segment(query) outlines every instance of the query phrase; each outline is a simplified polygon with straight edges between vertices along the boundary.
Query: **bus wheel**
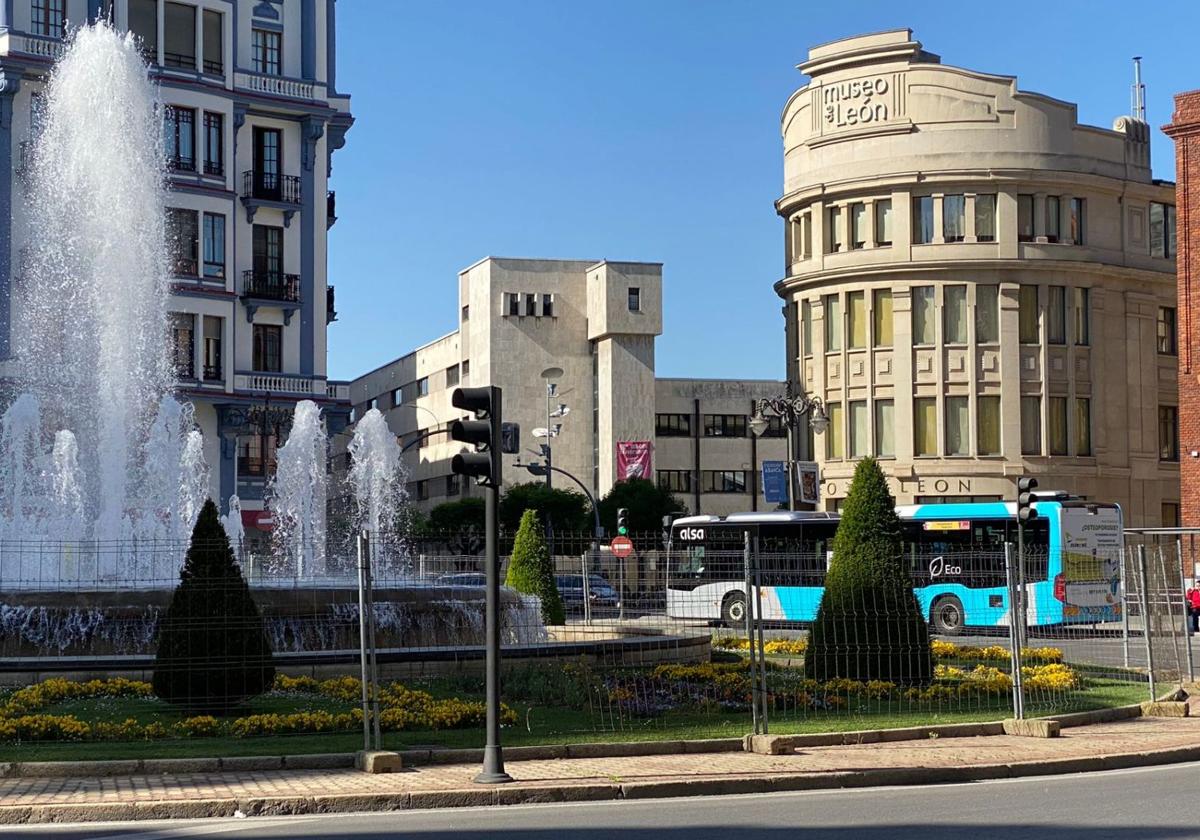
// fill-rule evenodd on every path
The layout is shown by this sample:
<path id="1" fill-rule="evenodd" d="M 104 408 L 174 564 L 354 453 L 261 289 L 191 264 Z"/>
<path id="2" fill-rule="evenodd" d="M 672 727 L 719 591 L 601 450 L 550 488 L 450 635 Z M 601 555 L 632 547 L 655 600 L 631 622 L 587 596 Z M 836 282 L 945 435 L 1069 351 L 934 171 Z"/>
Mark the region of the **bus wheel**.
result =
<path id="1" fill-rule="evenodd" d="M 722 606 L 722 620 L 727 628 L 736 630 L 745 628 L 746 614 L 746 597 L 741 591 L 734 591 L 725 596 Z"/>
<path id="2" fill-rule="evenodd" d="M 963 632 L 965 617 L 960 600 L 954 596 L 945 596 L 936 600 L 931 609 L 931 623 L 935 632 L 942 635 L 958 635 Z"/>

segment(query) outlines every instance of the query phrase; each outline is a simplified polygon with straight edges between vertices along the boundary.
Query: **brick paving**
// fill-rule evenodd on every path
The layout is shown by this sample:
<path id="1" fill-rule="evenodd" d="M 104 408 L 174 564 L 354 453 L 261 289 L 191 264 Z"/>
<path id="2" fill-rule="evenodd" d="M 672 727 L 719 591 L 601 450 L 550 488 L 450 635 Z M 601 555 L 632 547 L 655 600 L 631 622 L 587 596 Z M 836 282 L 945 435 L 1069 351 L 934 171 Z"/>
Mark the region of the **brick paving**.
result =
<path id="1" fill-rule="evenodd" d="M 806 748 L 793 755 L 771 756 L 737 752 L 633 757 L 506 761 L 506 768 L 516 782 L 503 788 L 576 788 L 588 785 L 627 785 L 642 782 L 688 782 L 792 776 L 810 776 L 884 769 L 937 768 L 1003 765 L 1143 753 L 1178 748 L 1200 749 L 1200 718 L 1139 718 L 1131 720 L 1063 730 L 1061 738 L 1049 739 L 991 736 Z M 316 797 L 397 795 L 482 789 L 471 780 L 479 768 L 477 764 L 418 766 L 393 775 L 368 775 L 350 769 L 235 771 L 206 773 L 152 774 L 82 778 L 0 778 L 0 807 L 33 806 L 174 803 L 203 800 L 298 799 Z"/>

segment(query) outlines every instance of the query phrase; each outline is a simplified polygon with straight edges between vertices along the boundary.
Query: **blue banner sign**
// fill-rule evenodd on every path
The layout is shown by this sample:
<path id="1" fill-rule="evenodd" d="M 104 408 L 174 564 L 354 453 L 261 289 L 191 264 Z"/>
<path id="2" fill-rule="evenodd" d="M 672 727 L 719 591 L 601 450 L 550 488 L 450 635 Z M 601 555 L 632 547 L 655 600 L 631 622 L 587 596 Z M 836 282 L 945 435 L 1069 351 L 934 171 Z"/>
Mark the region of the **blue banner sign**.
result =
<path id="1" fill-rule="evenodd" d="M 785 461 L 762 461 L 762 482 L 766 503 L 786 503 L 788 499 L 788 474 Z"/>

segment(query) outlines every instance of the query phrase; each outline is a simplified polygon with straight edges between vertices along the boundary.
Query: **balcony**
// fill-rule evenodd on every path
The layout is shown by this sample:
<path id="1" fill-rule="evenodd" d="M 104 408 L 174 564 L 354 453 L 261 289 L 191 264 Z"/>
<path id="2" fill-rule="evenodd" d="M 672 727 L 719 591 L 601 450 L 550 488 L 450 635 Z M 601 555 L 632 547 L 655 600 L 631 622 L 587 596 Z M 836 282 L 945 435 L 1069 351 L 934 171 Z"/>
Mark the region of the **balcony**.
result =
<path id="1" fill-rule="evenodd" d="M 301 304 L 300 279 L 299 275 L 259 270 L 248 270 L 243 272 L 241 296 L 247 312 L 247 322 L 251 324 L 258 307 L 265 305 L 283 308 L 285 325 L 290 323 L 292 314 Z"/>
<path id="2" fill-rule="evenodd" d="M 331 190 L 327 192 L 327 230 L 331 228 L 337 221 L 336 206 L 336 192 Z"/>
<path id="3" fill-rule="evenodd" d="M 8 53 L 21 53 L 52 61 L 56 60 L 62 56 L 66 49 L 66 43 L 61 39 L 32 35 L 20 35 L 10 31 L 8 35 Z"/>
<path id="4" fill-rule="evenodd" d="M 198 262 L 194 257 L 176 256 L 171 257 L 171 266 L 172 274 L 177 277 L 184 277 L 193 278 L 198 277 Z"/>
<path id="5" fill-rule="evenodd" d="M 222 177 L 225 173 L 223 161 L 205 159 L 204 164 L 204 175 Z"/>
<path id="6" fill-rule="evenodd" d="M 196 172 L 196 160 L 194 156 L 188 156 L 177 154 L 169 154 L 167 157 L 167 167 L 169 172 Z"/>
<path id="7" fill-rule="evenodd" d="M 326 318 L 327 324 L 337 320 L 337 315 L 335 303 L 335 286 L 331 285 L 327 285 L 326 302 Z"/>
<path id="8" fill-rule="evenodd" d="M 206 363 L 203 367 L 203 373 L 202 378 L 204 382 L 219 382 L 223 381 L 223 370 L 219 359 L 216 364 L 210 365 Z"/>
<path id="9" fill-rule="evenodd" d="M 323 397 L 332 391 L 324 379 L 293 374 L 244 372 L 234 375 L 234 391 L 255 391 L 273 394 Z"/>
<path id="10" fill-rule="evenodd" d="M 299 177 L 250 170 L 243 172 L 243 185 L 241 201 L 246 210 L 247 221 L 252 223 L 257 210 L 261 207 L 273 208 L 283 211 L 285 228 L 290 226 L 291 219 L 302 202 L 301 182 Z"/>
<path id="11" fill-rule="evenodd" d="M 317 86 L 311 83 L 267 74 L 239 71 L 234 74 L 234 88 L 244 89 L 261 94 L 292 99 L 309 100 L 315 99 L 318 92 Z"/>

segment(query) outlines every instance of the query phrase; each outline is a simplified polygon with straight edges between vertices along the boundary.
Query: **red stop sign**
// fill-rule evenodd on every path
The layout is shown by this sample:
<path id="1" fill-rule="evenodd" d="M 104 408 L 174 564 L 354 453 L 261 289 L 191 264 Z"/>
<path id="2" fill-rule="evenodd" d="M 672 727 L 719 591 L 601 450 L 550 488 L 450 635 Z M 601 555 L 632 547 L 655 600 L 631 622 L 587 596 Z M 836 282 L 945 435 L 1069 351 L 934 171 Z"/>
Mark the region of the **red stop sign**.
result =
<path id="1" fill-rule="evenodd" d="M 628 537 L 618 536 L 613 539 L 610 544 L 611 553 L 618 558 L 623 558 L 628 556 L 634 552 L 634 546 L 632 542 Z"/>

